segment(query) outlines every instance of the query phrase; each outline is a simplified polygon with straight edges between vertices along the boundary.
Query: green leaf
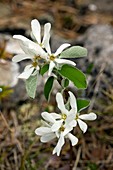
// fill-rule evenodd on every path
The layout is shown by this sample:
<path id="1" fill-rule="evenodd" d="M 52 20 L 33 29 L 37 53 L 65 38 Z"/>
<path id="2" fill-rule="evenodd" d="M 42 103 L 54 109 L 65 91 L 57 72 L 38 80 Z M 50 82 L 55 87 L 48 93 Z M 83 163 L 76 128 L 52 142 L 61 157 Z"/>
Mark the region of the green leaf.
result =
<path id="1" fill-rule="evenodd" d="M 83 72 L 82 72 L 78 69 L 75 67 L 74 67 L 66 64 L 62 66 L 61 70 L 58 70 L 59 74 L 73 82 L 75 86 L 79 89 L 85 89 L 87 87 L 86 78 Z"/>
<path id="2" fill-rule="evenodd" d="M 79 46 L 74 46 L 72 47 L 71 47 L 61 53 L 60 58 L 77 58 L 87 56 L 87 49 L 83 47 Z"/>
<path id="3" fill-rule="evenodd" d="M 38 81 L 37 82 L 38 78 L 37 74 L 34 76 L 30 76 L 26 81 L 26 89 L 27 93 L 30 97 L 34 99 L 36 94 L 37 85 Z"/>
<path id="4" fill-rule="evenodd" d="M 44 89 L 44 94 L 46 99 L 49 100 L 50 94 L 53 86 L 54 78 L 52 75 L 51 77 L 49 77 L 45 84 Z"/>
<path id="5" fill-rule="evenodd" d="M 42 76 L 47 72 L 49 68 L 49 64 L 44 64 L 46 65 L 43 65 L 40 71 L 40 73 Z"/>
<path id="6" fill-rule="evenodd" d="M 90 103 L 90 101 L 89 100 L 81 99 L 77 99 L 77 104 L 78 112 L 79 112 L 84 109 L 88 107 Z"/>
<path id="7" fill-rule="evenodd" d="M 69 84 L 69 80 L 67 79 L 62 79 L 62 83 L 61 81 L 63 87 L 66 88 Z"/>

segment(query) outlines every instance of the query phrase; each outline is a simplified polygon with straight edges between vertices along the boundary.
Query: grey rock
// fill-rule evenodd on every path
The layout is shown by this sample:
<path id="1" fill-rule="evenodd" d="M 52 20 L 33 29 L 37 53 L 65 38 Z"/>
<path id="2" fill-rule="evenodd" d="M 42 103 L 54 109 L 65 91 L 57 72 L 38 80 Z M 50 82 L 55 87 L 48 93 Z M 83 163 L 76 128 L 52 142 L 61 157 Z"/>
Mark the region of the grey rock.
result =
<path id="1" fill-rule="evenodd" d="M 92 25 L 83 36 L 79 37 L 77 41 L 72 45 L 77 44 L 81 44 L 88 49 L 88 54 L 87 58 L 83 58 L 76 61 L 77 62 L 77 66 L 81 69 L 86 73 L 87 73 L 87 70 L 90 65 L 93 64 L 93 67 L 90 73 L 88 80 L 89 81 L 88 86 L 88 93 L 89 97 L 93 97 L 95 93 L 96 99 L 97 100 L 101 100 L 103 103 L 103 100 L 107 104 L 105 96 L 103 95 L 103 91 L 105 91 L 111 87 L 113 86 L 113 30 L 112 26 L 108 25 Z M 94 102 L 97 103 L 95 102 L 99 103 L 97 101 Z"/>

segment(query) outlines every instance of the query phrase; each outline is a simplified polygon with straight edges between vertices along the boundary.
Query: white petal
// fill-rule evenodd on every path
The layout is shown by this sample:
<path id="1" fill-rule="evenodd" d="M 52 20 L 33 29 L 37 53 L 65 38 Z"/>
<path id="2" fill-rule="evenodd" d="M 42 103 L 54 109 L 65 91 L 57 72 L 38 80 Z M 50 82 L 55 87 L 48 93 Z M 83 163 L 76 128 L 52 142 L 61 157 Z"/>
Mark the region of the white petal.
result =
<path id="1" fill-rule="evenodd" d="M 44 25 L 44 36 L 42 42 L 42 43 L 47 51 L 49 55 L 50 53 L 51 55 L 51 51 L 49 42 L 50 38 L 50 33 L 51 25 L 52 24 L 48 23 Z"/>
<path id="2" fill-rule="evenodd" d="M 53 132 L 59 131 L 58 130 L 61 126 L 63 122 L 63 120 L 59 120 L 57 121 L 53 124 L 51 128 Z"/>
<path id="3" fill-rule="evenodd" d="M 24 79 L 28 79 L 31 75 L 34 69 L 34 67 L 30 68 L 29 70 L 25 71 L 18 76 L 18 78 Z"/>
<path id="4" fill-rule="evenodd" d="M 83 132 L 84 134 L 87 130 L 87 124 L 81 120 L 79 118 L 77 121 L 79 125 L 80 128 Z"/>
<path id="5" fill-rule="evenodd" d="M 76 120 L 72 120 L 68 125 L 72 127 L 76 127 L 77 125 L 77 121 Z"/>
<path id="6" fill-rule="evenodd" d="M 68 112 L 66 108 L 65 107 L 63 98 L 61 93 L 57 93 L 56 96 L 57 105 L 59 109 L 60 109 L 63 114 L 67 114 Z"/>
<path id="7" fill-rule="evenodd" d="M 26 59 L 31 59 L 32 57 L 32 56 L 24 54 L 19 54 L 15 56 L 12 58 L 13 63 L 14 62 L 19 62 Z"/>
<path id="8" fill-rule="evenodd" d="M 34 54 L 38 56 L 38 55 L 42 58 L 46 60 L 47 60 L 48 54 L 43 50 L 41 46 L 33 42 L 34 43 L 30 44 L 29 45 L 30 50 L 32 50 Z"/>
<path id="9" fill-rule="evenodd" d="M 90 113 L 88 114 L 80 115 L 79 118 L 83 120 L 95 120 L 97 117 L 98 116 L 94 113 Z"/>
<path id="10" fill-rule="evenodd" d="M 74 109 L 76 115 L 77 111 L 77 104 L 76 99 L 72 92 L 70 91 L 68 92 L 70 96 L 70 104 L 72 109 Z"/>
<path id="11" fill-rule="evenodd" d="M 49 76 L 50 76 L 54 67 L 55 67 L 55 64 L 52 60 L 49 65 L 48 77 Z"/>
<path id="12" fill-rule="evenodd" d="M 52 133 L 51 128 L 47 127 L 40 127 L 36 129 L 35 132 L 37 135 L 41 136 L 47 134 L 47 133 L 51 133 L 51 131 Z"/>
<path id="13" fill-rule="evenodd" d="M 57 59 L 53 60 L 59 64 L 67 64 L 75 66 L 76 64 L 72 61 L 69 60 L 56 58 Z"/>
<path id="14" fill-rule="evenodd" d="M 36 55 L 40 55 L 41 58 L 47 59 L 47 54 L 41 47 L 41 46 L 36 43 L 35 43 L 27 38 L 21 35 L 14 35 L 13 38 L 15 38 L 19 40 L 21 40 L 21 47 L 23 50 L 23 52 L 24 50 L 26 54 L 29 54 L 34 55 L 32 54 Z"/>
<path id="15" fill-rule="evenodd" d="M 67 135 L 70 140 L 72 144 L 72 146 L 76 145 L 78 142 L 78 138 L 73 135 L 70 133 Z"/>
<path id="16" fill-rule="evenodd" d="M 13 38 L 20 40 L 24 42 L 32 42 L 32 41 L 22 35 L 14 35 Z"/>
<path id="17" fill-rule="evenodd" d="M 75 118 L 75 111 L 74 113 L 72 108 L 71 111 L 70 110 L 65 121 L 66 124 L 70 124 L 70 122 L 72 122 Z"/>
<path id="18" fill-rule="evenodd" d="M 43 135 L 40 140 L 41 140 L 41 142 L 45 143 L 50 141 L 56 137 L 57 136 L 53 133 L 48 133 L 50 134 Z"/>
<path id="19" fill-rule="evenodd" d="M 36 19 L 35 19 L 31 21 L 31 24 L 32 32 L 35 38 L 40 45 L 41 41 L 41 29 L 39 21 Z"/>
<path id="20" fill-rule="evenodd" d="M 47 112 L 44 112 L 40 115 L 47 121 L 53 123 L 55 123 L 55 120 L 51 114 Z"/>
<path id="21" fill-rule="evenodd" d="M 53 154 L 57 153 L 57 156 L 59 156 L 61 151 L 61 149 L 65 142 L 64 143 L 64 138 L 62 134 L 62 132 L 60 136 L 60 137 L 56 146 L 53 151 Z"/>
<path id="22" fill-rule="evenodd" d="M 51 113 L 52 116 L 56 119 L 61 119 L 61 115 L 56 113 Z"/>
<path id="23" fill-rule="evenodd" d="M 70 46 L 70 44 L 66 43 L 64 44 L 62 44 L 57 50 L 54 54 L 56 56 L 57 56 L 66 48 Z"/>
<path id="24" fill-rule="evenodd" d="M 24 69 L 24 71 L 25 71 L 29 70 L 32 66 L 32 64 L 27 65 Z"/>
<path id="25" fill-rule="evenodd" d="M 41 120 L 41 124 L 45 127 L 47 127 L 51 128 L 51 125 L 45 121 L 43 120 Z"/>
<path id="26" fill-rule="evenodd" d="M 66 136 L 71 130 L 72 132 L 73 127 L 72 127 L 68 125 L 68 127 L 67 125 L 63 133 L 63 136 Z"/>

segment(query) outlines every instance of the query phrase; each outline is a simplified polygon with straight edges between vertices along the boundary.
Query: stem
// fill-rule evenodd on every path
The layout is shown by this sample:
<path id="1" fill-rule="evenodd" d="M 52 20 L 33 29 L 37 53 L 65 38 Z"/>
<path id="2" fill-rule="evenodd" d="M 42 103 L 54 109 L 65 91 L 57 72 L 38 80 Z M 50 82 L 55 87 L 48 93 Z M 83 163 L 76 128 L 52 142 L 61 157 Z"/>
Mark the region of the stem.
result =
<path id="1" fill-rule="evenodd" d="M 70 170 L 72 170 L 73 164 L 73 148 L 71 142 L 72 141 L 69 141 L 70 145 Z"/>

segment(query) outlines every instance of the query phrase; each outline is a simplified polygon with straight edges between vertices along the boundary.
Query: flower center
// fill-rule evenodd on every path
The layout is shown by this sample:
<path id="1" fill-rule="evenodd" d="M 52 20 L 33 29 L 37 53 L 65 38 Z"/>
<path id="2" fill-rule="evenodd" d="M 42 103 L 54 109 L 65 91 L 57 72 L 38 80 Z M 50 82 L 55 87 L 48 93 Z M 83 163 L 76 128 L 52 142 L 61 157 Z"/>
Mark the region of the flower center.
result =
<path id="1" fill-rule="evenodd" d="M 38 44 L 43 48 L 44 47 L 42 43 Z"/>
<path id="2" fill-rule="evenodd" d="M 50 60 L 54 61 L 54 59 L 57 58 L 53 55 L 50 55 Z"/>
<path id="3" fill-rule="evenodd" d="M 66 120 L 67 116 L 66 114 L 62 114 L 61 117 L 61 119 Z"/>
<path id="4" fill-rule="evenodd" d="M 38 64 L 37 62 L 34 62 L 33 61 L 32 66 L 36 68 Z"/>
<path id="5" fill-rule="evenodd" d="M 65 130 L 65 127 L 62 125 L 59 130 L 62 132 Z"/>
<path id="6" fill-rule="evenodd" d="M 75 120 L 79 119 L 79 113 L 77 113 L 75 119 Z"/>
<path id="7" fill-rule="evenodd" d="M 34 56 L 33 61 L 34 59 L 34 63 L 35 62 L 40 59 L 42 58 L 38 55 L 39 56 Z"/>
<path id="8" fill-rule="evenodd" d="M 38 65 L 38 61 L 42 58 L 39 56 L 34 56 L 32 66 L 36 68 Z"/>

